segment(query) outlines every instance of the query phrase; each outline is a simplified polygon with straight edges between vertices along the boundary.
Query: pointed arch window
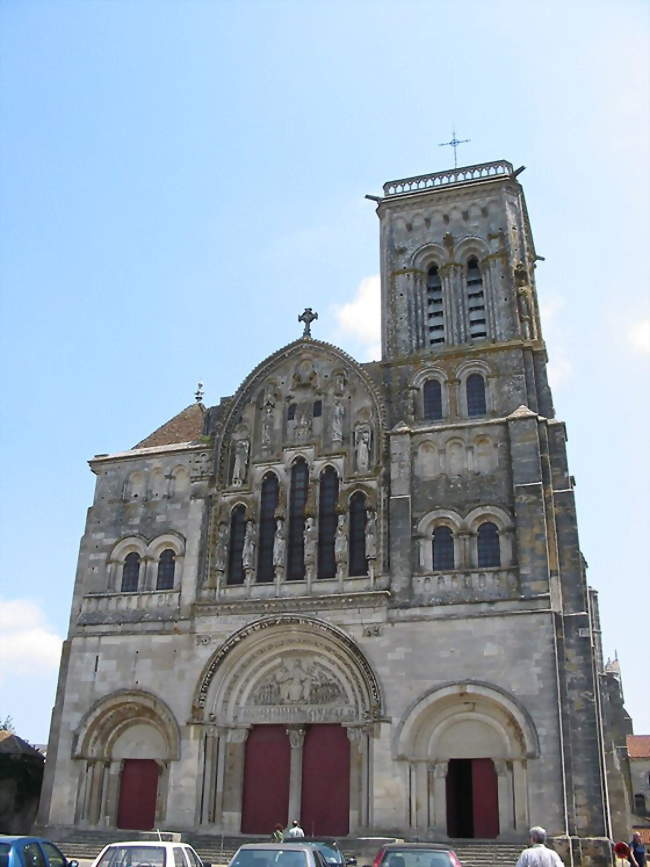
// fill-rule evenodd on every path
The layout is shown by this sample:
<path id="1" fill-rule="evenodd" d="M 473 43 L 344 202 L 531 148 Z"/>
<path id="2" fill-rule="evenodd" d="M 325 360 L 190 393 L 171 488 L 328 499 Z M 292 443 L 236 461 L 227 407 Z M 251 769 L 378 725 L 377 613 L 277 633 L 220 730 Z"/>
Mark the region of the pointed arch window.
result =
<path id="1" fill-rule="evenodd" d="M 175 552 L 171 549 L 165 549 L 160 555 L 158 563 L 156 590 L 166 590 L 173 589 L 174 585 L 175 567 L 175 561 L 176 557 Z"/>
<path id="2" fill-rule="evenodd" d="M 242 560 L 242 556 L 246 524 L 245 506 L 239 504 L 231 512 L 229 553 L 227 585 L 239 585 L 243 583 L 244 579 L 244 572 Z"/>
<path id="3" fill-rule="evenodd" d="M 501 566 L 499 533 L 496 525 L 491 522 L 483 522 L 478 529 L 477 543 L 478 567 L 496 567 Z"/>
<path id="4" fill-rule="evenodd" d="M 135 552 L 131 552 L 126 556 L 123 567 L 122 573 L 121 592 L 137 592 L 138 588 L 139 580 L 141 559 L 139 554 Z"/>
<path id="5" fill-rule="evenodd" d="M 454 550 L 454 540 L 452 531 L 449 527 L 443 526 L 439 526 L 434 529 L 433 534 L 433 571 L 455 569 Z"/>
<path id="6" fill-rule="evenodd" d="M 278 479 L 274 473 L 270 472 L 265 475 L 262 483 L 260 499 L 260 509 L 257 578 L 257 582 L 269 582 L 274 579 L 273 558 L 273 549 L 275 530 L 275 514 L 278 503 L 279 491 Z"/>
<path id="7" fill-rule="evenodd" d="M 319 490 L 319 527 L 318 550 L 318 578 L 333 578 L 336 573 L 336 567 L 334 546 L 337 523 L 337 514 L 336 509 L 339 492 L 339 480 L 336 471 L 331 467 L 327 467 L 321 472 Z"/>
<path id="8" fill-rule="evenodd" d="M 477 373 L 473 373 L 468 376 L 466 383 L 467 410 L 469 417 L 476 417 L 485 416 L 487 411 L 485 381 L 482 375 Z"/>
<path id="9" fill-rule="evenodd" d="M 356 576 L 366 575 L 368 570 L 366 555 L 366 541 L 365 537 L 366 523 L 366 496 L 361 492 L 357 492 L 351 497 L 349 509 L 349 576 Z"/>
<path id="10" fill-rule="evenodd" d="M 443 303 L 442 284 L 438 266 L 434 264 L 429 267 L 427 274 L 427 315 L 428 341 L 430 345 L 441 344 L 445 342 L 445 328 Z"/>
<path id="11" fill-rule="evenodd" d="M 487 329 L 484 291 L 482 274 L 476 256 L 468 259 L 466 274 L 467 295 L 468 327 L 470 338 L 479 338 L 487 336 Z"/>
<path id="12" fill-rule="evenodd" d="M 442 390 L 441 383 L 436 379 L 429 379 L 425 381 L 423 388 L 423 415 L 425 419 L 435 420 L 439 420 L 443 418 L 442 396 Z"/>
<path id="13" fill-rule="evenodd" d="M 302 459 L 298 459 L 294 464 L 291 471 L 288 546 L 287 575 L 288 580 L 303 580 L 305 575 L 304 558 L 304 547 L 303 536 L 305 520 L 305 510 L 308 492 L 308 470 L 306 462 Z"/>

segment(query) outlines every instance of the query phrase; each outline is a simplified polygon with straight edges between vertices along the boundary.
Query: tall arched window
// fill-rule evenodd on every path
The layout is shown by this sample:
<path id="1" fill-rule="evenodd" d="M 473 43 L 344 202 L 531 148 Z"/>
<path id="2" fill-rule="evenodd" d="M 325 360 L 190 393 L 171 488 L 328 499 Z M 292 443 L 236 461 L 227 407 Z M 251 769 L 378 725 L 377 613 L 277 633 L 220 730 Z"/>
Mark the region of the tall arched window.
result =
<path id="1" fill-rule="evenodd" d="M 442 285 L 438 267 L 434 264 L 428 269 L 427 276 L 427 305 L 428 339 L 430 345 L 441 344 L 445 342 L 444 314 L 443 306 Z"/>
<path id="2" fill-rule="evenodd" d="M 478 530 L 477 544 L 478 562 L 478 567 L 493 567 L 501 565 L 499 535 L 497 526 L 491 522 L 486 522 L 481 524 Z"/>
<path id="3" fill-rule="evenodd" d="M 303 580 L 305 575 L 304 558 L 304 547 L 303 536 L 305 520 L 305 509 L 308 491 L 308 468 L 306 462 L 302 459 L 298 459 L 293 465 L 291 474 L 288 543 L 287 580 Z"/>
<path id="4" fill-rule="evenodd" d="M 164 590 L 173 589 L 174 584 L 175 566 L 175 552 L 171 549 L 166 549 L 160 554 L 158 564 L 156 590 Z"/>
<path id="5" fill-rule="evenodd" d="M 466 382 L 467 411 L 469 417 L 478 417 L 486 415 L 487 410 L 486 405 L 485 380 L 482 375 L 475 373 L 469 375 Z"/>
<path id="6" fill-rule="evenodd" d="M 441 383 L 435 379 L 430 379 L 425 381 L 423 388 L 423 415 L 425 419 L 438 420 L 443 419 L 442 396 L 442 390 Z"/>
<path id="7" fill-rule="evenodd" d="M 454 542 L 452 530 L 448 527 L 444 526 L 437 526 L 433 532 L 433 570 L 441 570 L 454 569 Z"/>
<path id="8" fill-rule="evenodd" d="M 275 530 L 275 513 L 278 503 L 278 479 L 274 473 L 270 472 L 264 476 L 261 489 L 260 508 L 257 577 L 257 582 L 270 582 L 274 579 L 273 558 L 273 549 Z"/>
<path id="9" fill-rule="evenodd" d="M 366 522 L 366 496 L 361 492 L 357 492 L 350 498 L 349 515 L 349 576 L 356 576 L 367 575 L 368 567 L 366 557 L 366 540 L 365 536 Z"/>
<path id="10" fill-rule="evenodd" d="M 336 573 L 336 567 L 334 547 L 337 518 L 336 508 L 339 494 L 339 482 L 337 473 L 332 467 L 328 467 L 321 473 L 319 491 L 319 527 L 318 550 L 318 570 L 317 574 L 319 578 L 333 578 Z"/>
<path id="11" fill-rule="evenodd" d="M 123 567 L 122 573 L 121 592 L 135 592 L 138 590 L 140 567 L 141 560 L 140 555 L 135 552 L 131 552 L 126 556 Z"/>
<path id="12" fill-rule="evenodd" d="M 229 555 L 227 585 L 238 585 L 243 583 L 244 579 L 244 571 L 242 561 L 242 556 L 246 524 L 245 506 L 239 504 L 231 512 Z"/>
<path id="13" fill-rule="evenodd" d="M 468 259 L 466 276 L 467 292 L 468 323 L 469 335 L 472 339 L 487 336 L 485 301 L 482 275 L 476 256 Z"/>

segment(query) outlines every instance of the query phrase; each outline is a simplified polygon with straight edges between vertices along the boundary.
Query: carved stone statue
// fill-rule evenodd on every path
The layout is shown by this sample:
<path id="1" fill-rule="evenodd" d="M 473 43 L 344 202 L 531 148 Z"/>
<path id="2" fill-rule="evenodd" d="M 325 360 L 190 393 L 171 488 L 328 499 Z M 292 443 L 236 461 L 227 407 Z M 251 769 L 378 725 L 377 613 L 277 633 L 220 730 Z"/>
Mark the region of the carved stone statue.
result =
<path id="1" fill-rule="evenodd" d="M 342 402 L 338 399 L 336 399 L 332 408 L 331 426 L 332 436 L 332 441 L 335 443 L 340 443 L 343 439 L 343 422 L 345 410 Z"/>
<path id="2" fill-rule="evenodd" d="M 242 563 L 246 576 L 247 580 L 251 580 L 255 569 L 255 555 L 256 549 L 255 526 L 254 522 L 250 518 L 246 523 L 242 554 Z"/>
<path id="3" fill-rule="evenodd" d="M 262 447 L 267 449 L 271 447 L 273 434 L 273 417 L 274 407 L 271 402 L 267 401 L 264 406 L 263 411 L 261 438 Z"/>
<path id="4" fill-rule="evenodd" d="M 249 451 L 249 441 L 246 439 L 242 439 L 235 442 L 235 454 L 232 477 L 232 485 L 239 488 L 245 481 L 247 472 Z"/>
<path id="5" fill-rule="evenodd" d="M 363 473 L 368 472 L 370 465 L 370 431 L 368 427 L 364 425 L 356 427 L 355 434 L 355 446 L 356 468 L 358 472 Z"/>
<path id="6" fill-rule="evenodd" d="M 311 420 L 309 413 L 308 405 L 305 403 L 299 403 L 296 409 L 294 435 L 296 441 L 303 442 L 309 439 L 311 432 Z"/>
<path id="7" fill-rule="evenodd" d="M 218 525 L 215 549 L 215 568 L 218 573 L 222 574 L 226 571 L 227 561 L 228 535 L 228 527 L 227 523 L 222 521 Z"/>
<path id="8" fill-rule="evenodd" d="M 366 515 L 365 544 L 366 542 L 366 559 L 368 562 L 368 573 L 370 578 L 374 579 L 374 568 L 377 555 L 377 538 L 376 515 L 374 509 L 368 509 Z"/>
<path id="9" fill-rule="evenodd" d="M 345 523 L 345 516 L 341 514 L 338 516 L 336 532 L 335 533 L 334 550 L 336 566 L 336 577 L 340 579 L 344 577 L 347 570 L 348 541 Z"/>
<path id="10" fill-rule="evenodd" d="M 273 546 L 273 564 L 275 577 L 281 580 L 284 576 L 286 556 L 286 538 L 284 525 L 284 521 L 281 517 L 276 520 L 276 527 Z"/>
<path id="11" fill-rule="evenodd" d="M 531 307 L 531 300 L 528 273 L 526 267 L 522 262 L 518 262 L 514 269 L 514 274 L 515 284 L 517 288 L 517 299 L 518 311 L 522 329 L 523 337 L 530 339 L 534 337 L 534 325 Z"/>
<path id="12" fill-rule="evenodd" d="M 347 383 L 346 376 L 344 372 L 339 370 L 334 375 L 334 381 L 335 393 L 339 395 L 344 393 L 345 388 Z"/>
<path id="13" fill-rule="evenodd" d="M 316 576 L 317 542 L 317 531 L 312 517 L 306 517 L 303 534 L 304 550 L 304 560 L 306 576 L 307 580 L 313 580 Z"/>

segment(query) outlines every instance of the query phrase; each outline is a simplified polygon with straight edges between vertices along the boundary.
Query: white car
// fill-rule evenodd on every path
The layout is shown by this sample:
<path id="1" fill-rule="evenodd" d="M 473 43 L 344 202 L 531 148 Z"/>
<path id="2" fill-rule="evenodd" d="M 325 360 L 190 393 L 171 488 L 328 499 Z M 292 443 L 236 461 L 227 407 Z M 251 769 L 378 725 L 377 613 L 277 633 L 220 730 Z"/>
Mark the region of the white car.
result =
<path id="1" fill-rule="evenodd" d="M 184 843 L 152 840 L 153 841 L 128 841 L 111 843 L 104 847 L 90 867 L 207 867 L 190 845 Z"/>

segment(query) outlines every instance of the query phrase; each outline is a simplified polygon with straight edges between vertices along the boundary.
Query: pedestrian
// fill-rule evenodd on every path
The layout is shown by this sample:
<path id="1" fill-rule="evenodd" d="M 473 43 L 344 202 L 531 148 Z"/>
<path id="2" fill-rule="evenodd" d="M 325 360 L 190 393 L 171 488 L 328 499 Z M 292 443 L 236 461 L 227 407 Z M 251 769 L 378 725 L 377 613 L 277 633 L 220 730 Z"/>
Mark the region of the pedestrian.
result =
<path id="1" fill-rule="evenodd" d="M 271 836 L 271 842 L 283 842 L 284 836 L 283 824 L 276 824 L 274 828 L 273 832 Z"/>
<path id="2" fill-rule="evenodd" d="M 647 860 L 646 859 L 647 853 L 646 848 L 642 842 L 640 832 L 634 831 L 632 840 L 629 845 L 630 849 L 629 862 L 634 867 L 646 867 Z"/>
<path id="3" fill-rule="evenodd" d="M 518 861 L 516 867 L 564 867 L 563 862 L 555 851 L 548 848 L 545 844 L 547 834 L 544 828 L 537 826 L 530 828 L 529 835 L 530 846 L 522 851 Z"/>
<path id="4" fill-rule="evenodd" d="M 298 820 L 293 820 L 291 828 L 288 829 L 285 835 L 285 839 L 303 838 L 305 835 L 303 830 L 300 825 Z"/>

